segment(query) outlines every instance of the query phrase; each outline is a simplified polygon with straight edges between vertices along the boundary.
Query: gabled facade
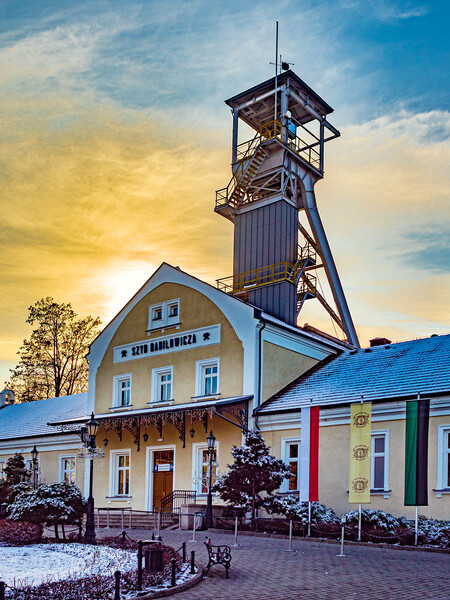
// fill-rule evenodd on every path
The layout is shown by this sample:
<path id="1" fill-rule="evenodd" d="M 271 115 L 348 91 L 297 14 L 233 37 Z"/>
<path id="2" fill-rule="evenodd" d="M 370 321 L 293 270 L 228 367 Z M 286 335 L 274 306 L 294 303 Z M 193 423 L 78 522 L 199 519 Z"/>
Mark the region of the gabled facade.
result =
<path id="1" fill-rule="evenodd" d="M 105 449 L 104 466 L 95 465 L 94 492 L 97 506 L 131 507 L 138 510 L 152 510 L 160 507 L 161 501 L 175 491 L 192 491 L 201 500 L 206 491 L 203 478 L 205 467 L 206 435 L 212 430 L 217 440 L 216 470 L 223 472 L 231 458 L 230 453 L 233 444 L 241 444 L 243 431 L 253 426 L 252 412 L 276 391 L 320 361 L 343 351 L 345 345 L 285 324 L 256 308 L 164 263 L 104 330 L 92 344 L 89 355 L 90 372 L 87 413 L 94 413 L 101 426 L 96 442 Z M 69 428 L 76 424 L 69 421 L 64 425 Z"/>

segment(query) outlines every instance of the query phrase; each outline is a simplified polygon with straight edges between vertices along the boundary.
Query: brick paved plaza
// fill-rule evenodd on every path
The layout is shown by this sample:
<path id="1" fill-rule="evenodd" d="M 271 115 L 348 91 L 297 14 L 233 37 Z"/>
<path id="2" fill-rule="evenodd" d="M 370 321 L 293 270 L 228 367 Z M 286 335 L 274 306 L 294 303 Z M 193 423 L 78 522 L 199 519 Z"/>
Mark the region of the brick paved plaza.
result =
<path id="1" fill-rule="evenodd" d="M 225 569 L 220 566 L 212 567 L 208 577 L 195 587 L 173 597 L 179 600 L 349 600 L 426 600 L 431 599 L 450 600 L 450 554 L 395 550 L 346 544 L 345 551 L 347 558 L 336 557 L 341 548 L 335 544 L 294 540 L 293 547 L 299 552 L 284 552 L 288 547 L 288 540 L 247 536 L 239 536 L 239 547 L 231 549 L 233 556 L 229 580 L 225 580 Z M 204 543 L 206 532 L 197 532 L 197 543 L 191 543 L 192 532 L 162 531 L 163 542 L 178 548 L 184 540 L 188 543 L 188 552 L 195 550 L 198 564 L 204 567 L 207 563 L 207 554 Z M 232 535 L 211 533 L 212 544 L 232 544 L 234 540 Z M 136 539 L 149 539 L 149 531 L 131 530 L 131 536 Z M 99 536 L 111 535 L 111 531 L 101 530 Z"/>

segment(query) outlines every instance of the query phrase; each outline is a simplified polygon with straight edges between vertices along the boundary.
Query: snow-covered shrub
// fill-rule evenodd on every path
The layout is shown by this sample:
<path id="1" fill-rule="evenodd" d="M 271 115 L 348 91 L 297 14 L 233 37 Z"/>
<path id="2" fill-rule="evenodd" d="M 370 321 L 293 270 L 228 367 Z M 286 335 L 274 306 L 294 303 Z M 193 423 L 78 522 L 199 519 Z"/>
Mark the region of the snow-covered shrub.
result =
<path id="1" fill-rule="evenodd" d="M 7 508 L 11 520 L 29 521 L 36 523 L 45 523 L 48 525 L 54 525 L 56 535 L 58 536 L 57 525 L 74 524 L 81 526 L 83 515 L 86 510 L 86 502 L 80 490 L 74 485 L 64 482 L 60 483 L 44 484 L 35 489 L 25 491 L 17 496 L 14 502 Z"/>
<path id="2" fill-rule="evenodd" d="M 42 530 L 42 526 L 38 524 L 23 521 L 19 522 L 6 519 L 0 521 L 0 542 L 10 545 L 19 546 L 41 542 Z"/>
<path id="3" fill-rule="evenodd" d="M 290 468 L 282 461 L 270 455 L 269 448 L 265 443 L 260 432 L 254 430 L 247 433 L 245 445 L 239 447 L 233 446 L 231 453 L 234 459 L 234 463 L 230 465 L 228 473 L 218 480 L 212 490 L 219 492 L 222 499 L 237 508 L 242 508 L 252 512 L 252 522 L 255 522 L 255 512 L 257 508 L 265 507 L 270 500 L 270 495 L 279 488 L 284 479 L 289 476 Z"/>
<path id="4" fill-rule="evenodd" d="M 288 496 L 284 497 L 273 497 L 268 508 L 271 513 L 275 513 L 282 514 L 291 519 L 302 522 L 305 525 L 308 521 L 308 502 L 299 500 L 298 497 Z M 339 523 L 339 519 L 333 510 L 318 502 L 311 502 L 311 523 L 318 523 L 330 525 L 334 525 Z"/>
<path id="5" fill-rule="evenodd" d="M 367 531 L 378 532 L 381 534 L 397 535 L 400 530 L 408 528 L 409 524 L 405 517 L 396 517 L 384 511 L 380 510 L 369 509 L 363 508 L 361 512 L 361 524 L 362 530 Z M 359 514 L 358 510 L 354 510 L 345 514 L 347 525 L 351 525 L 358 526 Z"/>
<path id="6" fill-rule="evenodd" d="M 430 519 L 424 516 L 420 515 L 418 525 L 418 535 L 420 543 L 432 545 L 437 545 L 445 548 L 450 546 L 450 521 L 438 520 Z M 414 523 L 410 521 L 412 530 L 414 527 Z"/>

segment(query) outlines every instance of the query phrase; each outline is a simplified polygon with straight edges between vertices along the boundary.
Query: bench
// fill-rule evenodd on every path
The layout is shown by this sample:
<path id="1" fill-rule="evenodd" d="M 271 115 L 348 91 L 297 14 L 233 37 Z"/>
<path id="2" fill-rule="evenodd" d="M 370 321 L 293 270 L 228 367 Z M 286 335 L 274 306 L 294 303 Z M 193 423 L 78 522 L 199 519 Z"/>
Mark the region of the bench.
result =
<path id="1" fill-rule="evenodd" d="M 220 545 L 216 546 L 212 545 L 211 541 L 208 537 L 208 539 L 205 543 L 208 553 L 209 560 L 206 571 L 206 575 L 207 575 L 211 566 L 216 565 L 221 565 L 225 567 L 226 571 L 226 578 L 229 578 L 228 571 L 230 567 L 231 559 L 231 548 L 227 545 Z"/>

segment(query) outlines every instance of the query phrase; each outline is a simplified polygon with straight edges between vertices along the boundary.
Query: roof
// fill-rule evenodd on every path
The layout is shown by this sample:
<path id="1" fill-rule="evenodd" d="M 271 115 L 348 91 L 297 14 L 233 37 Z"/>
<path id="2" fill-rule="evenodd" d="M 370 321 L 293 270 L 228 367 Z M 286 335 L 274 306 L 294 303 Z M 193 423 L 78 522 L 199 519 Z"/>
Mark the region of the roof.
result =
<path id="1" fill-rule="evenodd" d="M 31 437 L 43 435 L 56 435 L 61 433 L 53 427 L 48 425 L 49 421 L 54 420 L 81 419 L 87 416 L 87 393 L 79 394 L 24 403 L 18 403 L 6 406 L 0 409 L 0 440 Z"/>
<path id="2" fill-rule="evenodd" d="M 419 391 L 424 396 L 450 394 L 450 334 L 368 348 L 346 351 L 336 357 L 330 357 L 308 371 L 264 403 L 257 412 L 262 414 L 297 410 L 304 406 L 345 404 L 362 400 L 390 400 L 416 396 Z"/>

